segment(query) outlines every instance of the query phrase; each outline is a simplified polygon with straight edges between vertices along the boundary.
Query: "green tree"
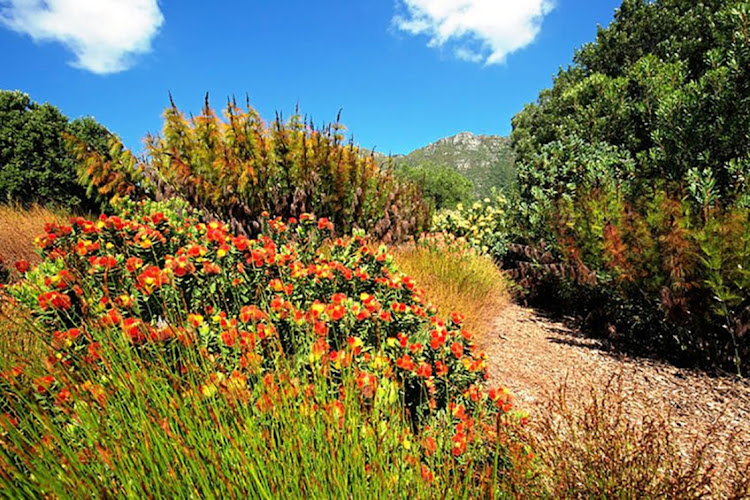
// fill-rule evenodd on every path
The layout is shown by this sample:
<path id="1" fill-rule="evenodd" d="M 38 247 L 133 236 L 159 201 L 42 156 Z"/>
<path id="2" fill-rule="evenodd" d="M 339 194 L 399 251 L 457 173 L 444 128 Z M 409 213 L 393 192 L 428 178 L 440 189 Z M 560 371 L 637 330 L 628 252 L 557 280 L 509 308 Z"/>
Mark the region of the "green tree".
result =
<path id="1" fill-rule="evenodd" d="M 582 286 L 569 276 L 559 276 L 557 292 L 568 297 L 570 306 L 590 318 L 596 307 L 612 329 L 685 355 L 691 360 L 708 360 L 740 369 L 750 362 L 750 272 L 750 124 L 750 2 L 733 0 L 624 0 L 609 27 L 599 29 L 596 41 L 577 50 L 572 65 L 559 71 L 552 86 L 514 117 L 512 139 L 517 162 L 518 186 L 517 234 L 522 243 L 545 241 L 551 254 L 574 269 L 593 270 L 598 282 Z"/>
<path id="2" fill-rule="evenodd" d="M 399 176 L 420 186 L 426 199 L 431 200 L 436 209 L 453 208 L 459 203 L 471 201 L 473 199 L 474 185 L 471 180 L 455 170 L 453 168 L 429 162 L 425 162 L 413 166 L 407 165 L 399 166 L 398 171 Z"/>
<path id="3" fill-rule="evenodd" d="M 47 103 L 41 104 L 32 101 L 28 95 L 18 91 L 0 91 L 0 200 L 27 203 L 35 202 L 44 203 L 53 202 L 70 207 L 90 204 L 91 200 L 76 179 L 76 162 L 68 147 L 66 134 L 76 135 L 100 151 L 106 151 L 111 133 L 92 118 L 77 119 L 71 122 L 55 107 Z"/>

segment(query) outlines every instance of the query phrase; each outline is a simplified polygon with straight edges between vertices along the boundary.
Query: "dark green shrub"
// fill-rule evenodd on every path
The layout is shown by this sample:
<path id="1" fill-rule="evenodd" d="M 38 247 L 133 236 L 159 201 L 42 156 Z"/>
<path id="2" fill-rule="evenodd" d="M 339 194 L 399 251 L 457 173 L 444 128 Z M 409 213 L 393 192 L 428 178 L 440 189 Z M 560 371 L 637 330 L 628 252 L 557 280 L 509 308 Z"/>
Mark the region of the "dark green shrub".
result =
<path id="1" fill-rule="evenodd" d="M 17 91 L 0 91 L 0 201 L 23 203 L 53 203 L 69 207 L 78 207 L 91 202 L 84 189 L 76 180 L 76 161 L 70 152 L 65 138 L 66 134 L 76 135 L 96 148 L 106 151 L 105 145 L 109 140 L 110 132 L 91 118 L 69 121 L 57 108 L 47 103 L 41 104 L 31 101 L 29 96 Z"/>

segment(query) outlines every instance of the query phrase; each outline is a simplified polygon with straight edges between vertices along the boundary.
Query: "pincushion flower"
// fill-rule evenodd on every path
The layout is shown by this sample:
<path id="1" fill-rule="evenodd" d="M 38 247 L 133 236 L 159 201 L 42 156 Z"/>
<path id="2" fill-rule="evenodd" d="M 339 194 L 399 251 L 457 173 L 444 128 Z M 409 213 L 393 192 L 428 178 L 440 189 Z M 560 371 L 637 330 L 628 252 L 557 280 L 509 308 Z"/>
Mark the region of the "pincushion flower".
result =
<path id="1" fill-rule="evenodd" d="M 20 274 L 25 274 L 30 268 L 30 263 L 26 260 L 20 260 L 15 263 L 15 266 L 17 270 Z"/>
<path id="2" fill-rule="evenodd" d="M 55 291 L 42 293 L 38 298 L 38 303 L 41 310 L 45 311 L 51 308 L 58 310 L 68 310 L 71 306 L 71 300 L 69 296 Z"/>

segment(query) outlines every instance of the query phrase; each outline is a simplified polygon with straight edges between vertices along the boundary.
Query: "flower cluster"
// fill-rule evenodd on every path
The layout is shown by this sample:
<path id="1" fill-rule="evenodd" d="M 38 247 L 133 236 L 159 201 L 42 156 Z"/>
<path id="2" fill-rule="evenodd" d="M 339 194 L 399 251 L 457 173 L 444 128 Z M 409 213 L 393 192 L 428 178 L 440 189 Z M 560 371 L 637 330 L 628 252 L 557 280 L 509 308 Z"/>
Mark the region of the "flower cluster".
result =
<path id="1" fill-rule="evenodd" d="M 484 354 L 478 351 L 459 313 L 439 319 L 414 281 L 396 270 L 384 246 L 374 250 L 360 234 L 346 239 L 331 238 L 333 223 L 306 213 L 298 219 L 265 218 L 264 232 L 254 239 L 233 235 L 222 222 L 202 222 L 195 216 L 149 210 L 145 205 L 121 216 L 102 216 L 96 221 L 74 218 L 69 225 L 48 225 L 38 241 L 48 265 L 26 271 L 26 280 L 9 288 L 11 294 L 33 311 L 34 319 L 49 334 L 51 377 L 38 387 L 56 404 L 65 404 L 71 393 L 80 393 L 82 387 L 94 387 L 98 397 L 106 399 L 106 383 L 89 376 L 107 363 L 106 354 L 115 347 L 132 349 L 144 359 L 168 360 L 170 370 L 181 380 L 199 378 L 199 386 L 185 389 L 203 400 L 226 395 L 243 398 L 262 411 L 272 407 L 281 388 L 303 398 L 311 392 L 305 387 L 320 374 L 330 382 L 326 406 L 345 392 L 344 381 L 348 376 L 364 405 L 383 399 L 402 403 L 415 422 L 439 411 L 455 422 L 455 456 L 460 456 L 474 435 L 476 409 L 499 416 L 510 411 L 509 399 L 501 390 L 488 394 L 483 388 L 487 374 Z"/>
<path id="2" fill-rule="evenodd" d="M 494 256 L 500 256 L 504 254 L 508 241 L 508 219 L 506 211 L 507 201 L 503 195 L 495 195 L 493 199 L 486 198 L 469 206 L 458 204 L 454 210 L 444 210 L 435 214 L 432 223 L 432 231 L 443 232 L 464 239 L 473 247 L 480 252 Z"/>

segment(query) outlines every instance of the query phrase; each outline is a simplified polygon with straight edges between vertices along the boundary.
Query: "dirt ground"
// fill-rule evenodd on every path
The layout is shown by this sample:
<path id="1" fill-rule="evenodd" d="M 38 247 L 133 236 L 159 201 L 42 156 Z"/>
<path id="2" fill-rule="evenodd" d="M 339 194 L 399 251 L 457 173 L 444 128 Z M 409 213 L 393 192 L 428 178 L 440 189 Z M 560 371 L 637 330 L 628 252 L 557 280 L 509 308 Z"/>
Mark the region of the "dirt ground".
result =
<path id="1" fill-rule="evenodd" d="M 680 452 L 688 456 L 690 449 L 712 432 L 719 444 L 735 438 L 735 449 L 745 453 L 745 459 L 750 459 L 750 383 L 746 380 L 712 377 L 700 372 L 679 368 L 652 360 L 627 358 L 607 351 L 599 341 L 583 337 L 580 333 L 541 316 L 533 310 L 511 304 L 506 307 L 497 319 L 493 333 L 478 342 L 488 355 L 490 383 L 507 387 L 515 395 L 518 408 L 528 411 L 532 420 L 562 384 L 566 385 L 569 399 L 573 401 L 590 395 L 591 388 L 604 388 L 614 375 L 620 375 L 628 417 L 637 420 L 649 415 L 662 415 L 672 427 L 674 440 Z M 710 450 L 716 454 L 727 453 L 718 448 Z"/>

